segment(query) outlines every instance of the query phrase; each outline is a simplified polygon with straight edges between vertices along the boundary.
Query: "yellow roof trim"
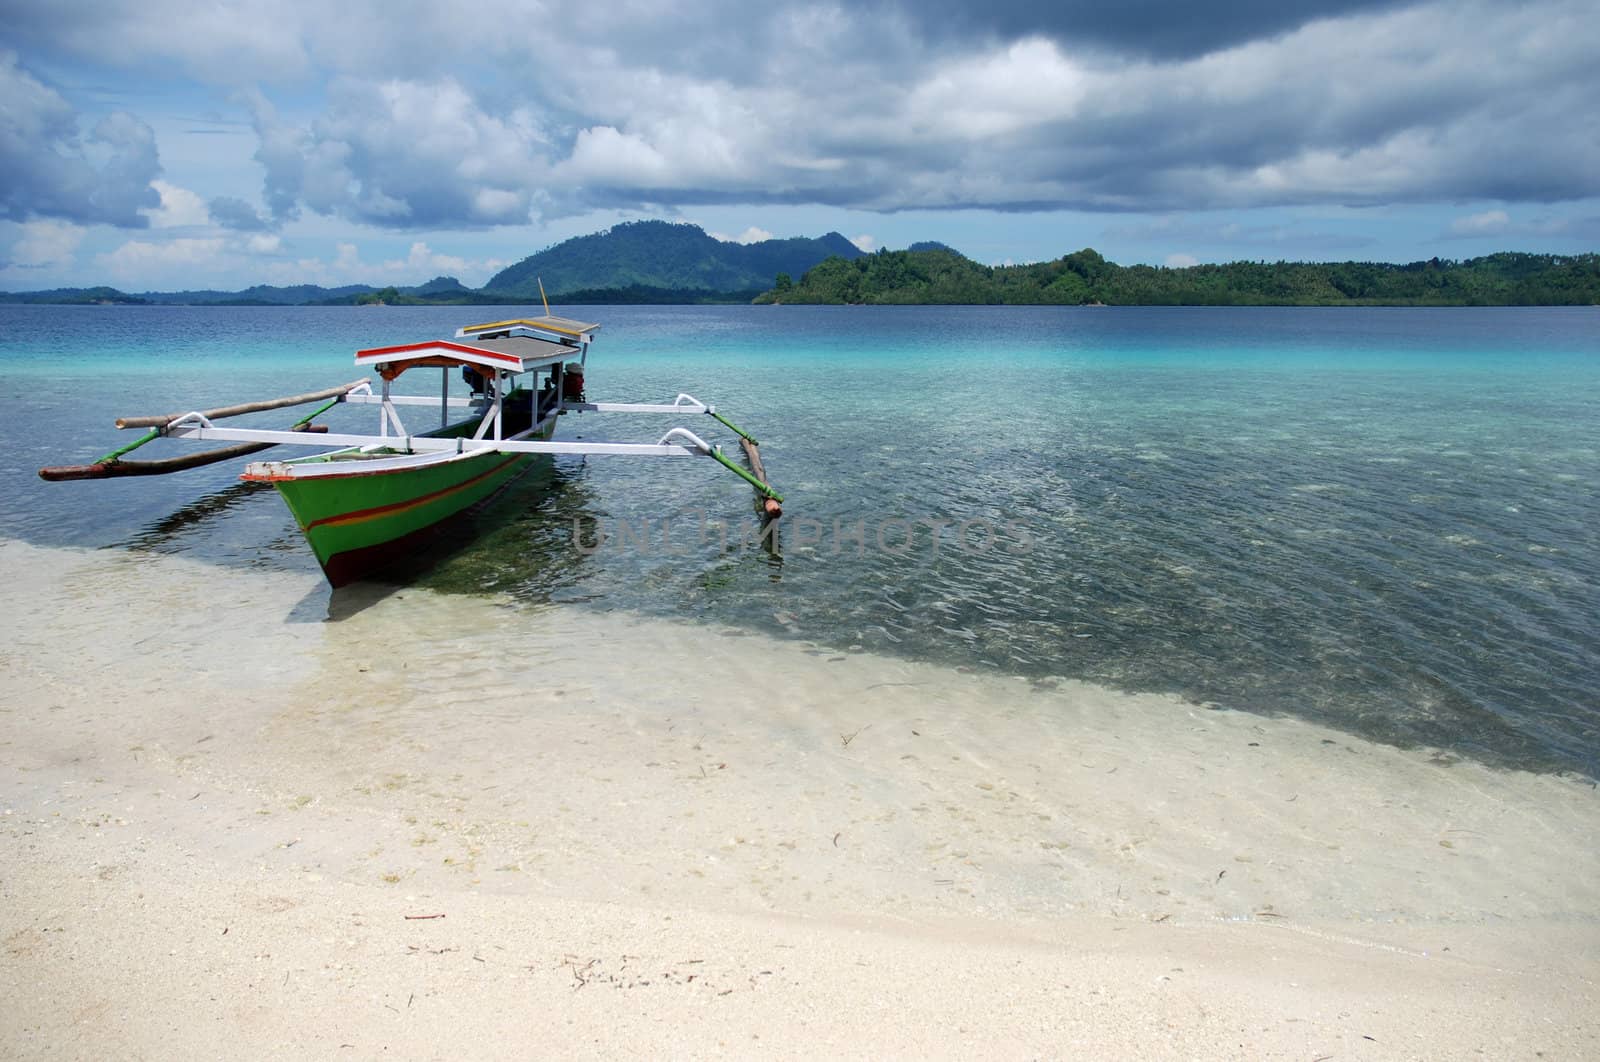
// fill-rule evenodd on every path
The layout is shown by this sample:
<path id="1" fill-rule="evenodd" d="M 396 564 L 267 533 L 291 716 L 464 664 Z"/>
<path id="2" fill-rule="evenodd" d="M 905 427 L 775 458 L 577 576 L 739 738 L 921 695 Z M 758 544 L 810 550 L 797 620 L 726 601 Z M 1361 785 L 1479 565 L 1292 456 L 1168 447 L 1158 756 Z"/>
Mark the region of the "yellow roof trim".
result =
<path id="1" fill-rule="evenodd" d="M 518 326 L 523 326 L 578 337 L 596 329 L 598 325 L 590 325 L 583 322 L 561 320 L 553 318 L 533 319 L 524 319 L 520 318 L 466 326 L 460 329 L 460 333 L 473 333 L 498 330 Z"/>

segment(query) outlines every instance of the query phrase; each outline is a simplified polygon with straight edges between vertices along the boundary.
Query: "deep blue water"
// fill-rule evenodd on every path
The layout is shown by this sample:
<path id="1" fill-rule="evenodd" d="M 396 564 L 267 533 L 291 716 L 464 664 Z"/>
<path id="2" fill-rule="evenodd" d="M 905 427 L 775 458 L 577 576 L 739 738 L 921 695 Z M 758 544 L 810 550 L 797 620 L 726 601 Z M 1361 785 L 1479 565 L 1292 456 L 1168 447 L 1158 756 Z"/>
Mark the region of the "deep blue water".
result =
<path id="1" fill-rule="evenodd" d="M 756 528 L 747 489 L 710 463 L 567 458 L 543 467 L 477 520 L 454 553 L 409 578 L 451 592 L 503 591 L 537 605 L 636 609 L 1036 677 L 1065 676 L 1262 712 L 1299 714 L 1403 745 L 1426 744 L 1495 763 L 1600 772 L 1600 309 L 1432 309 L 585 307 L 571 313 L 604 323 L 590 366 L 590 393 L 605 399 L 657 400 L 690 390 L 760 436 L 771 476 L 787 496 L 780 561 L 743 536 Z M 434 337 L 506 308 L 359 309 L 0 307 L 5 498 L 0 534 L 41 542 L 173 551 L 217 563 L 314 572 L 314 563 L 274 493 L 236 488 L 231 465 L 137 481 L 45 485 L 33 475 L 39 465 L 90 460 L 122 442 L 111 419 L 305 390 L 354 379 L 353 349 Z M 653 418 L 564 421 L 562 436 L 650 438 L 667 427 Z M 338 410 L 330 424 L 360 427 L 372 411 Z M 704 416 L 688 426 L 731 444 Z"/>

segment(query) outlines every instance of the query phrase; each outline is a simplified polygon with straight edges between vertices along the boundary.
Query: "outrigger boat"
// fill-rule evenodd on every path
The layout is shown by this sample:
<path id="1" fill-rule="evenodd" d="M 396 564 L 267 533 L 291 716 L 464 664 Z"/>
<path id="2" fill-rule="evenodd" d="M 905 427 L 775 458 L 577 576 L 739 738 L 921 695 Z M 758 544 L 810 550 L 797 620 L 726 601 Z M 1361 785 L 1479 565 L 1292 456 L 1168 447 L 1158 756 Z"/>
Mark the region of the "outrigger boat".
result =
<path id="1" fill-rule="evenodd" d="M 41 478 L 59 480 L 163 473 L 234 458 L 279 445 L 338 448 L 289 460 L 251 462 L 240 477 L 247 482 L 271 483 L 283 497 L 331 584 L 341 587 L 420 549 L 432 528 L 505 488 L 540 454 L 617 455 L 652 457 L 710 457 L 741 476 L 755 489 L 757 511 L 765 522 L 780 516 L 782 498 L 767 481 L 756 440 L 694 396 L 682 392 L 670 403 L 589 402 L 584 392 L 588 349 L 600 326 L 547 314 L 542 316 L 461 327 L 452 339 L 360 350 L 355 364 L 375 369 L 382 386 L 376 394 L 367 378 L 313 393 L 205 411 L 118 419 L 118 428 L 151 428 L 144 437 L 87 465 L 41 469 Z M 560 416 L 604 412 L 710 416 L 739 436 L 749 471 L 685 426 L 674 426 L 653 443 L 553 440 Z M 286 430 L 221 427 L 218 419 L 327 399 L 324 405 Z M 378 406 L 377 435 L 331 433 L 311 421 L 340 403 Z M 226 441 L 236 445 L 158 461 L 124 461 L 125 454 L 157 437 Z M 404 372 L 439 368 L 443 385 L 439 399 L 394 394 L 391 386 Z M 439 418 L 437 428 L 413 433 L 400 410 Z M 469 385 L 470 397 L 451 397 L 451 373 L 460 371 Z M 452 422 L 451 412 L 467 414 Z"/>

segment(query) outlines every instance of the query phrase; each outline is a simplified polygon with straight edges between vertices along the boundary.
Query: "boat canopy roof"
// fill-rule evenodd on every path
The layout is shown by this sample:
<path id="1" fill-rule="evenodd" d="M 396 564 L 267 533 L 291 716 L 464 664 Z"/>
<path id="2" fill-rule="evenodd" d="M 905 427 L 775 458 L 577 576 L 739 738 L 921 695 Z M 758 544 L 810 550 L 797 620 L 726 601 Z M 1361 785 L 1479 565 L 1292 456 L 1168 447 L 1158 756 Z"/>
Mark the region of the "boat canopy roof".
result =
<path id="1" fill-rule="evenodd" d="M 511 336 L 522 335 L 540 335 L 560 341 L 588 343 L 600 325 L 547 314 L 540 317 L 511 319 L 467 326 L 457 330 L 456 339 L 482 338 L 501 333 Z"/>
<path id="2" fill-rule="evenodd" d="M 355 354 L 355 363 L 359 366 L 375 366 L 386 379 L 393 379 L 409 368 L 423 366 L 459 367 L 463 365 L 518 374 L 560 363 L 580 352 L 575 345 L 524 335 L 505 335 L 494 338 L 475 338 L 433 341 L 361 350 Z"/>

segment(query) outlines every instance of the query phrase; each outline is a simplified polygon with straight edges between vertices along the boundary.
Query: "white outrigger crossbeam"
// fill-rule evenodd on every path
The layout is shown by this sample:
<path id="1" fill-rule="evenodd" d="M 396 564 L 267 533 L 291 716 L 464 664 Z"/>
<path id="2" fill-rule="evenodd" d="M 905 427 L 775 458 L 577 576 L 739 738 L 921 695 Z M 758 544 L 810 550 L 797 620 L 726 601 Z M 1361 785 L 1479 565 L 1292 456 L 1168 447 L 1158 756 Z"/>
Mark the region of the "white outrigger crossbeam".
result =
<path id="1" fill-rule="evenodd" d="M 315 447 L 331 452 L 283 461 L 256 462 L 246 469 L 245 478 L 274 480 L 394 472 L 486 453 L 658 457 L 711 457 L 749 482 L 763 499 L 767 515 L 777 516 L 782 498 L 766 481 L 754 451 L 756 440 L 694 395 L 681 392 L 669 403 L 593 402 L 583 396 L 583 374 L 589 343 L 598 325 L 547 315 L 543 317 L 493 322 L 459 329 L 453 338 L 357 351 L 355 363 L 376 370 L 382 387 L 367 379 L 303 395 L 207 410 L 118 420 L 118 428 L 149 427 L 147 435 L 89 465 L 41 469 L 40 476 L 54 480 L 162 473 L 252 453 L 274 446 Z M 757 474 L 748 472 L 699 435 L 679 424 L 653 442 L 559 441 L 550 438 L 560 415 L 588 413 L 708 415 L 738 434 Z M 187 457 L 145 462 L 123 460 L 126 454 L 159 436 L 236 444 Z M 379 406 L 377 434 L 329 432 L 311 421 L 336 404 Z M 221 419 L 325 399 L 327 404 L 283 430 L 220 426 Z M 393 394 L 392 384 L 403 372 L 430 367 L 441 368 L 441 390 L 438 398 Z M 424 432 L 410 430 L 400 412 L 420 408 L 438 410 L 438 428 Z M 451 397 L 451 372 L 462 370 L 473 396 Z M 532 388 L 513 389 L 517 378 L 532 373 Z M 471 418 L 451 424 L 451 410 L 467 412 Z"/>
<path id="2" fill-rule="evenodd" d="M 764 497 L 778 504 L 783 499 L 763 478 L 752 475 L 695 432 L 681 425 L 671 428 L 654 443 L 603 441 L 561 441 L 537 437 L 561 414 L 599 412 L 642 414 L 703 414 L 712 416 L 753 445 L 755 440 L 715 412 L 715 407 L 687 393 L 679 393 L 671 403 L 557 402 L 532 426 L 507 438 L 499 438 L 499 404 L 506 392 L 509 374 L 496 371 L 489 381 L 489 393 L 478 399 L 403 396 L 390 393 L 374 394 L 365 382 L 334 398 L 334 403 L 380 406 L 380 431 L 378 435 L 227 427 L 216 424 L 206 413 L 194 411 L 168 419 L 159 433 L 172 438 L 252 444 L 263 447 L 282 445 L 361 449 L 369 456 L 364 461 L 318 467 L 318 475 L 359 475 L 467 455 L 487 453 L 656 457 L 710 457 L 748 481 Z M 396 407 L 436 407 L 477 409 L 485 414 L 474 437 L 408 433 Z M 268 479 L 294 475 L 293 461 L 263 461 L 251 466 L 252 475 Z"/>
<path id="3" fill-rule="evenodd" d="M 590 402 L 562 402 L 562 410 L 580 412 L 617 412 L 654 414 L 703 413 L 715 413 L 715 407 L 705 403 L 686 393 L 679 393 L 671 404 Z"/>
<path id="4" fill-rule="evenodd" d="M 220 427 L 198 413 L 190 413 L 168 425 L 165 434 L 173 438 L 325 447 L 366 447 L 392 450 L 399 454 L 437 452 L 455 454 L 487 452 L 680 457 L 707 456 L 718 450 L 686 428 L 674 427 L 655 444 L 640 443 L 533 440 L 517 436 L 507 439 L 474 439 L 463 437 L 435 437 L 423 435 L 381 436 L 329 432 L 313 435 L 281 430 Z M 351 471 L 362 471 L 359 465 Z"/>
<path id="5" fill-rule="evenodd" d="M 415 406 L 483 409 L 494 401 L 371 393 L 370 385 L 365 383 L 335 398 L 338 403 L 382 406 L 383 428 L 396 427 L 400 433 L 375 435 L 325 432 L 312 435 L 294 431 L 222 427 L 197 410 L 168 419 L 161 434 L 173 438 L 329 448 L 348 447 L 379 447 L 401 453 L 446 452 L 453 454 L 487 452 L 682 457 L 707 456 L 719 449 L 685 427 L 673 427 L 655 443 L 562 441 L 529 439 L 559 413 L 610 412 L 641 414 L 715 413 L 715 407 L 683 392 L 671 403 L 628 403 L 565 401 L 527 430 L 505 439 L 428 436 L 407 433 L 394 406 Z M 497 387 L 494 399 L 501 397 Z"/>
<path id="6" fill-rule="evenodd" d="M 686 393 L 680 393 L 672 403 L 562 402 L 561 410 L 571 412 L 608 412 L 660 414 L 705 413 L 714 412 L 716 407 L 703 402 Z M 371 393 L 370 385 L 363 383 L 365 390 L 357 389 L 338 398 L 339 403 L 375 405 L 382 405 L 386 400 L 383 396 Z M 439 407 L 442 401 L 424 396 L 390 395 L 387 401 L 395 405 Z M 465 408 L 477 405 L 476 400 L 451 396 L 443 401 L 451 408 Z"/>

